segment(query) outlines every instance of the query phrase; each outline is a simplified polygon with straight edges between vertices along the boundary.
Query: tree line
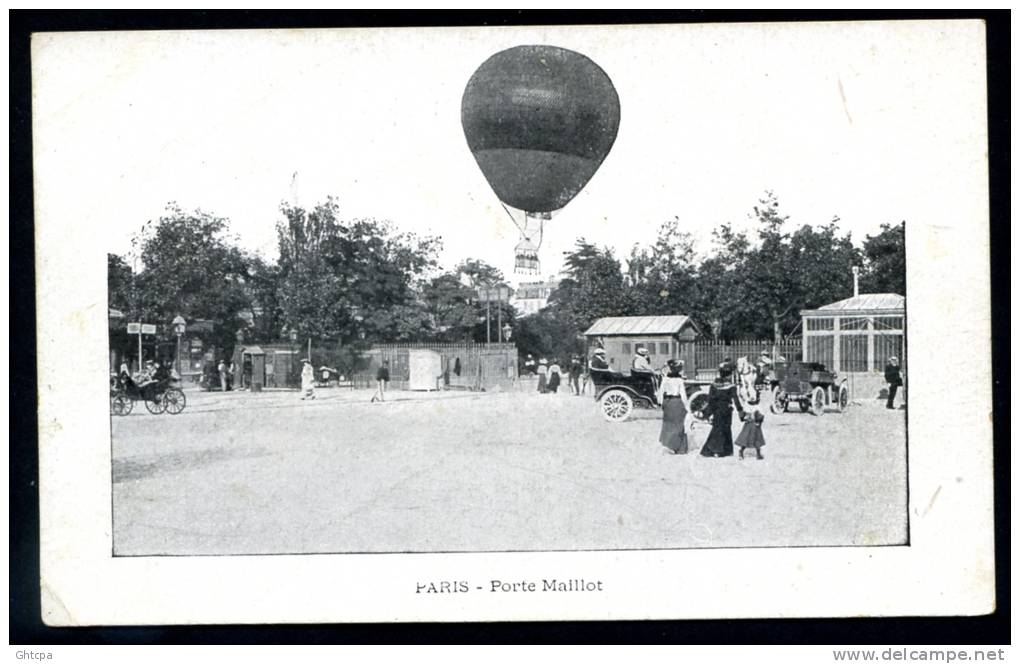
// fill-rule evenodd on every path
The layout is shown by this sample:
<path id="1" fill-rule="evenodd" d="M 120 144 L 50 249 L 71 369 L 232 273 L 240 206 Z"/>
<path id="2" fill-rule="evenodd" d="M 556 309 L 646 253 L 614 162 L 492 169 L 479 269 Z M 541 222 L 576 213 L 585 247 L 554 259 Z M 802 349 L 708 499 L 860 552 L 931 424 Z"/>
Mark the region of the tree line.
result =
<path id="1" fill-rule="evenodd" d="M 279 259 L 274 263 L 241 248 L 226 219 L 198 210 L 189 213 L 172 203 L 158 220 L 147 222 L 134 238 L 129 256 L 108 255 L 109 305 L 124 312 L 130 320 L 159 323 L 168 334 L 173 317 L 216 322 L 209 341 L 224 349 L 233 345 L 237 329 L 245 329 L 246 339 L 261 342 L 311 338 L 353 348 L 373 343 L 486 341 L 485 304 L 478 299 L 478 287 L 508 285 L 501 271 L 483 261 L 467 258 L 448 271 L 439 269 L 440 238 L 397 231 L 391 223 L 374 219 L 342 220 L 339 203 L 331 198 L 309 210 L 283 203 L 277 228 Z M 705 334 L 724 340 L 739 338 L 780 338 L 797 330 L 800 309 L 817 307 L 852 295 L 852 267 L 859 267 L 861 292 L 905 292 L 904 224 L 887 224 L 856 248 L 835 217 L 823 225 L 792 225 L 771 191 L 752 208 L 753 228 L 741 231 L 726 223 L 715 229 L 710 249 L 699 256 L 693 236 L 679 217 L 662 223 L 652 244 L 635 244 L 628 255 L 618 257 L 609 247 L 599 247 L 582 238 L 564 256 L 564 273 L 546 308 L 530 316 L 519 316 L 509 304 L 500 305 L 520 351 L 564 358 L 583 349 L 582 332 L 602 316 L 687 314 L 692 317 Z M 492 303 L 493 329 L 498 314 Z"/>

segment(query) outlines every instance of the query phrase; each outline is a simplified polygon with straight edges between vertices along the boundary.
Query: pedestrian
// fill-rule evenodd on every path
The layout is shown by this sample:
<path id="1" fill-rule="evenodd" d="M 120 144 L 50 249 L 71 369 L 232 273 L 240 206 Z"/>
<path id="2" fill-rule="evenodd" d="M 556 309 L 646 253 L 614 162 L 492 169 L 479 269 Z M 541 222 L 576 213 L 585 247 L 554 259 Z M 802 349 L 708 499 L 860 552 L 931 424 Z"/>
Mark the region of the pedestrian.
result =
<path id="1" fill-rule="evenodd" d="M 554 357 L 551 361 L 549 368 L 548 391 L 552 393 L 558 393 L 558 387 L 561 381 L 561 370 L 557 360 Z"/>
<path id="2" fill-rule="evenodd" d="M 740 448 L 739 457 L 742 461 L 746 448 L 754 448 L 758 460 L 764 460 L 761 449 L 765 445 L 765 441 L 762 431 L 762 425 L 764 418 L 763 414 L 756 409 L 744 416 L 744 425 L 734 444 Z"/>
<path id="3" fill-rule="evenodd" d="M 885 380 L 889 385 L 886 406 L 887 409 L 895 409 L 894 403 L 898 388 L 903 384 L 901 371 L 897 357 L 891 355 L 885 367 Z"/>
<path id="4" fill-rule="evenodd" d="M 301 400 L 314 400 L 316 397 L 314 390 L 314 370 L 309 359 L 305 357 L 303 364 L 301 375 L 301 388 L 303 395 Z"/>
<path id="5" fill-rule="evenodd" d="M 572 355 L 569 371 L 569 378 L 572 394 L 579 396 L 581 394 L 581 390 L 579 381 L 582 371 L 580 359 L 577 355 Z"/>
<path id="6" fill-rule="evenodd" d="M 371 400 L 373 402 L 385 402 L 385 393 L 387 384 L 390 380 L 389 363 L 388 361 L 384 361 L 377 371 L 376 377 L 377 385 L 377 389 Z"/>
<path id="7" fill-rule="evenodd" d="M 667 363 L 667 369 L 660 384 L 658 392 L 659 401 L 662 406 L 663 416 L 659 440 L 670 454 L 686 454 L 688 450 L 688 441 L 685 425 L 690 410 L 690 406 L 685 384 L 682 374 L 682 363 L 670 358 Z"/>
<path id="8" fill-rule="evenodd" d="M 234 385 L 237 375 L 237 368 L 236 363 L 232 360 L 229 365 L 227 375 L 227 384 L 226 389 L 229 391 L 233 390 Z"/>
<path id="9" fill-rule="evenodd" d="M 547 382 L 548 368 L 546 358 L 541 358 L 537 369 L 538 377 L 538 387 L 537 389 L 539 393 L 544 394 L 547 392 Z"/>
<path id="10" fill-rule="evenodd" d="M 736 386 L 731 382 L 732 370 L 729 363 L 725 361 L 720 365 L 718 377 L 709 388 L 708 402 L 703 412 L 704 416 L 710 416 L 712 425 L 709 435 L 701 450 L 701 455 L 708 457 L 718 457 L 731 456 L 733 452 L 732 423 L 733 408 L 735 407 L 743 420 L 744 410 L 738 396 Z"/>
<path id="11" fill-rule="evenodd" d="M 221 359 L 217 367 L 218 372 L 220 380 L 221 391 L 226 392 L 227 390 L 227 366 L 225 360 Z"/>

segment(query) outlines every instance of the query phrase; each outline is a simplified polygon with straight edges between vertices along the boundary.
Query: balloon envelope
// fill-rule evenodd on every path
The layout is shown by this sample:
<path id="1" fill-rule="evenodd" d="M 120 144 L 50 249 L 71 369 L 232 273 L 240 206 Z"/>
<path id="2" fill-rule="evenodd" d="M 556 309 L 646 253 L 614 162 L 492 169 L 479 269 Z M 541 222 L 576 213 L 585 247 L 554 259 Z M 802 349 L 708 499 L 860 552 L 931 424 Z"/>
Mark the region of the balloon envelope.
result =
<path id="1" fill-rule="evenodd" d="M 584 187 L 600 166 L 615 141 L 620 119 L 619 97 L 608 75 L 590 59 L 578 52 L 547 45 L 529 45 L 516 47 L 494 54 L 479 67 L 468 82 L 462 101 L 462 124 L 468 144 L 481 170 L 496 194 L 507 205 L 530 212 L 549 212 L 562 208 Z"/>

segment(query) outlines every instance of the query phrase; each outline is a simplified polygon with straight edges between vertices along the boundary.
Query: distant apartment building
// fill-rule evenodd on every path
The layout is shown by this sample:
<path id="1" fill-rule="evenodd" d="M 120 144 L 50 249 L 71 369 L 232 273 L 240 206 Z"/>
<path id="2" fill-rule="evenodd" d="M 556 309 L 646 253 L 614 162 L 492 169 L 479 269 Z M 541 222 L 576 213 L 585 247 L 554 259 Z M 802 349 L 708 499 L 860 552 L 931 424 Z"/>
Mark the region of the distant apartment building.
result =
<path id="1" fill-rule="evenodd" d="M 557 287 L 558 281 L 555 277 L 551 277 L 544 281 L 534 282 L 521 282 L 518 286 L 511 301 L 519 315 L 524 316 L 534 314 L 546 306 L 551 295 Z"/>

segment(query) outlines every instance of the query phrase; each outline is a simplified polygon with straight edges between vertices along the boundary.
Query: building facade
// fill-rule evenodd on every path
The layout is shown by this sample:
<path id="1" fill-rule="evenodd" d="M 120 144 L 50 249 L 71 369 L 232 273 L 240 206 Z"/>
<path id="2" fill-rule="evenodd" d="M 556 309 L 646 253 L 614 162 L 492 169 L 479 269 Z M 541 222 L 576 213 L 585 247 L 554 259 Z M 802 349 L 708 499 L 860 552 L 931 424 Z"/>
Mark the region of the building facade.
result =
<path id="1" fill-rule="evenodd" d="M 519 284 L 510 302 L 521 317 L 536 313 L 547 305 L 550 297 L 558 285 L 558 281 L 551 277 L 545 281 L 531 282 L 523 282 Z"/>

